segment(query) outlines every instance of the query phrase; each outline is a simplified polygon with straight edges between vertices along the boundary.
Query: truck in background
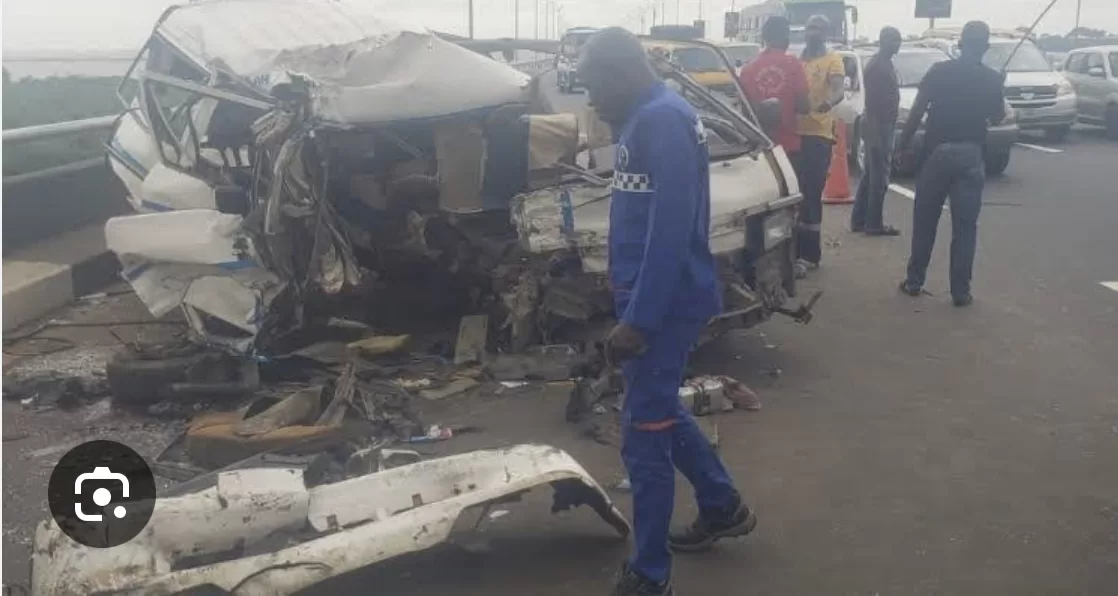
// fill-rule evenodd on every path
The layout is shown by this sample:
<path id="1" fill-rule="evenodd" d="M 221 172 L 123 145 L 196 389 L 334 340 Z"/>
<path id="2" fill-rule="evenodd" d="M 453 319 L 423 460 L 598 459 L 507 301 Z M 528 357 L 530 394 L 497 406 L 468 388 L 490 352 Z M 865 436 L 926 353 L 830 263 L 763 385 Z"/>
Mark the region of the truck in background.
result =
<path id="1" fill-rule="evenodd" d="M 843 0 L 768 0 L 762 3 L 748 6 L 741 10 L 741 16 L 737 19 L 738 31 L 733 37 L 739 40 L 760 43 L 762 27 L 767 19 L 773 16 L 785 16 L 792 24 L 792 44 L 804 43 L 804 29 L 808 20 L 815 15 L 822 15 L 828 18 L 832 25 L 827 40 L 837 44 L 849 44 L 853 40 L 858 18 L 858 7 L 850 6 Z"/>

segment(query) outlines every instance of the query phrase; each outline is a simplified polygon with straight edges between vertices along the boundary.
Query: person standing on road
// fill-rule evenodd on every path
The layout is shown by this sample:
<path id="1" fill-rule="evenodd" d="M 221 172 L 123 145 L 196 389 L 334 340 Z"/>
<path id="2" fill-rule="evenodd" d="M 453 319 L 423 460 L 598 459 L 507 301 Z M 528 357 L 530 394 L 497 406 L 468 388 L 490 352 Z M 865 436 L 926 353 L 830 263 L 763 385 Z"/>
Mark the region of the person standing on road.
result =
<path id="1" fill-rule="evenodd" d="M 927 111 L 929 115 L 925 130 L 925 158 L 916 184 L 911 253 L 901 291 L 912 296 L 921 294 L 935 241 L 938 223 L 945 200 L 949 197 L 952 232 L 950 252 L 950 290 L 956 307 L 972 304 L 971 281 L 977 238 L 977 224 L 985 181 L 984 149 L 988 123 L 998 124 L 1005 117 L 1004 76 L 984 65 L 981 60 L 989 47 L 990 29 L 985 22 L 971 21 L 964 26 L 959 43 L 960 54 L 957 59 L 939 63 L 931 68 L 920 84 L 917 97 L 901 138 L 898 151 L 905 154 Z"/>
<path id="2" fill-rule="evenodd" d="M 822 257 L 821 236 L 822 214 L 822 196 L 831 162 L 832 148 L 835 142 L 835 120 L 832 109 L 844 99 L 845 70 L 841 56 L 827 48 L 826 39 L 831 27 L 829 20 L 821 15 L 815 15 L 808 20 L 805 27 L 806 45 L 801 57 L 808 77 L 810 112 L 799 117 L 799 131 L 801 138 L 801 149 L 798 159 L 798 173 L 803 200 L 801 204 L 798 229 L 796 275 L 803 278 L 808 270 L 818 268 Z"/>
<path id="3" fill-rule="evenodd" d="M 888 187 L 900 96 L 899 81 L 892 59 L 901 49 L 902 39 L 901 33 L 895 27 L 886 27 L 880 32 L 878 53 L 869 61 L 864 71 L 865 91 L 865 110 L 861 126 L 861 136 L 866 151 L 865 170 L 859 183 L 851 216 L 851 229 L 855 232 L 862 232 L 870 236 L 899 236 L 899 230 L 883 223 L 883 206 Z"/>
<path id="4" fill-rule="evenodd" d="M 721 310 L 721 294 L 709 242 L 710 211 L 709 160 L 705 130 L 693 107 L 663 84 L 652 68 L 638 38 L 622 28 L 608 28 L 590 39 L 578 68 L 593 107 L 613 129 L 617 144 L 610 213 L 608 270 L 618 321 L 606 340 L 606 358 L 622 367 L 626 390 L 622 414 L 622 456 L 633 490 L 634 552 L 622 568 L 613 595 L 672 594 L 670 548 L 681 551 L 704 551 L 720 538 L 745 535 L 755 527 L 757 517 L 744 504 L 721 460 L 677 395 L 690 353 L 707 321 Z M 670 532 L 676 467 L 692 483 L 699 506 L 698 520 L 682 531 Z"/>
<path id="5" fill-rule="evenodd" d="M 775 99 L 780 102 L 781 120 L 773 135 L 774 142 L 783 147 L 794 164 L 795 156 L 800 152 L 801 144 L 797 128 L 797 115 L 809 113 L 807 76 L 803 64 L 795 57 L 788 54 L 790 42 L 790 22 L 786 17 L 776 16 L 769 18 L 763 25 L 762 38 L 766 48 L 761 54 L 742 69 L 739 81 L 748 100 L 755 106 L 764 101 Z"/>

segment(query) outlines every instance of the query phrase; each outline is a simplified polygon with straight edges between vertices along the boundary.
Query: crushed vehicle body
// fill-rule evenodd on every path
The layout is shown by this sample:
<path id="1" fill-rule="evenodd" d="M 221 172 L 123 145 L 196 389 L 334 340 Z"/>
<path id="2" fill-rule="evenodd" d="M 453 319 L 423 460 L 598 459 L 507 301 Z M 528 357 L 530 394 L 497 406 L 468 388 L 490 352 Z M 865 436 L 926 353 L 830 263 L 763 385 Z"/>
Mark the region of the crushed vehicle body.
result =
<path id="1" fill-rule="evenodd" d="M 216 486 L 189 494 L 158 500 L 146 528 L 127 544 L 105 549 L 85 547 L 68 538 L 52 520 L 39 526 L 33 547 L 32 594 L 39 596 L 133 594 L 223 593 L 246 596 L 287 594 L 368 565 L 435 546 L 450 539 L 457 519 L 467 510 L 477 510 L 483 518 L 491 505 L 518 500 L 525 491 L 548 484 L 554 489 L 553 512 L 587 505 L 624 538 L 631 528 L 600 486 L 566 452 L 544 445 L 522 445 L 505 449 L 481 451 L 424 461 L 308 489 L 301 470 L 292 468 L 259 468 L 224 472 L 216 477 Z"/>
<path id="2" fill-rule="evenodd" d="M 107 244 L 121 259 L 124 276 L 156 317 L 181 308 L 197 339 L 247 355 L 275 353 L 323 318 L 345 315 L 391 331 L 409 321 L 457 321 L 460 316 L 485 312 L 496 322 L 497 345 L 510 351 L 569 339 L 614 316 L 605 278 L 611 176 L 608 129 L 588 111 L 584 114 L 554 114 L 541 82 L 480 53 L 476 40 L 450 41 L 434 33 L 392 26 L 333 2 L 306 0 L 214 0 L 170 8 L 161 18 L 125 81 L 137 91 L 120 95 L 127 109 L 108 146 L 109 159 L 139 213 L 110 220 L 106 227 Z M 709 133 L 712 159 L 712 247 L 723 269 L 727 312 L 711 323 L 711 335 L 757 323 L 776 311 L 808 319 L 809 309 L 785 306 L 795 291 L 792 245 L 795 207 L 801 199 L 790 162 L 760 129 L 739 90 L 737 103 L 717 97 L 675 67 L 652 56 L 659 73 L 697 108 Z M 503 40 L 485 49 L 515 49 L 516 40 Z"/>

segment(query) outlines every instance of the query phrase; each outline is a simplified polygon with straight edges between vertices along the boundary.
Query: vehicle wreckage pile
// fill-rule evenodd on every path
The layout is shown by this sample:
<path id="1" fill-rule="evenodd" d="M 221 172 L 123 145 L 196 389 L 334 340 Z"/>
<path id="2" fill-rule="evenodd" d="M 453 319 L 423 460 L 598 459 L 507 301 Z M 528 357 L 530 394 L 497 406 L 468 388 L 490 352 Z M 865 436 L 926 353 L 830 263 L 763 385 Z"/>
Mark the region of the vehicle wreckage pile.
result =
<path id="1" fill-rule="evenodd" d="M 556 508 L 588 504 L 623 533 L 629 528 L 597 484 L 568 455 L 548 447 L 528 446 L 423 462 L 400 444 L 442 440 L 474 428 L 426 425 L 414 405 L 483 389 L 515 389 L 530 381 L 571 382 L 566 419 L 578 423 L 617 407 L 621 386 L 596 342 L 614 319 L 606 278 L 610 171 L 594 165 L 611 144 L 608 128 L 589 115 L 554 114 L 536 82 L 508 66 L 429 32 L 390 27 L 336 3 L 301 0 L 238 0 L 187 4 L 166 11 L 130 72 L 126 108 L 108 147 L 109 159 L 138 213 L 109 220 L 105 235 L 135 293 L 156 318 L 180 310 L 190 331 L 186 342 L 129 346 L 106 367 L 114 403 L 181 415 L 183 403 L 207 405 L 152 465 L 157 473 L 181 482 L 164 501 L 168 516 L 122 554 L 93 556 L 43 525 L 36 539 L 37 594 L 129 590 L 159 594 L 212 584 L 234 593 L 285 593 L 361 565 L 440 543 L 459 512 L 547 482 L 556 489 Z M 715 96 L 666 62 L 656 62 L 663 76 L 700 110 L 712 156 L 725 166 L 712 173 L 712 247 L 723 268 L 728 313 L 711 323 L 711 335 L 779 313 L 793 286 L 780 258 L 791 236 L 792 196 L 771 173 L 785 169 L 767 150 L 767 141 L 737 107 Z M 759 407 L 755 394 L 730 378 L 693 379 L 680 393 L 696 413 Z M 230 554 L 283 528 L 300 534 L 299 540 L 250 556 Z M 743 268 L 747 226 L 755 226 L 753 265 Z M 740 183 L 753 172 L 768 172 L 754 187 Z M 170 515 L 177 511 L 199 527 L 192 531 Z M 428 538 L 416 539 L 414 523 L 426 524 Z M 129 572 L 129 556 L 147 563 Z M 755 198 L 776 194 L 773 205 Z"/>

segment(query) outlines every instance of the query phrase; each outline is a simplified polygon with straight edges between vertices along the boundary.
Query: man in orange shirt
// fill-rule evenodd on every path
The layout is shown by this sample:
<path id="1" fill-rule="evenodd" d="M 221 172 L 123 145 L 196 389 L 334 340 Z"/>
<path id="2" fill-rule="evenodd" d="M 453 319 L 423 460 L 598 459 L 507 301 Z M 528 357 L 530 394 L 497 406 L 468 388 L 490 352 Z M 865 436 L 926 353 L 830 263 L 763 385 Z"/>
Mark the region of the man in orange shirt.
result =
<path id="1" fill-rule="evenodd" d="M 794 163 L 801 146 L 800 137 L 797 131 L 797 115 L 809 113 L 807 76 L 801 60 L 787 53 L 790 42 L 790 23 L 786 17 L 774 16 L 766 21 L 761 32 L 765 48 L 759 56 L 742 69 L 739 79 L 740 84 L 748 100 L 755 106 L 761 102 L 772 99 L 779 100 L 781 109 L 781 121 L 773 135 L 773 140 L 784 148 Z"/>

